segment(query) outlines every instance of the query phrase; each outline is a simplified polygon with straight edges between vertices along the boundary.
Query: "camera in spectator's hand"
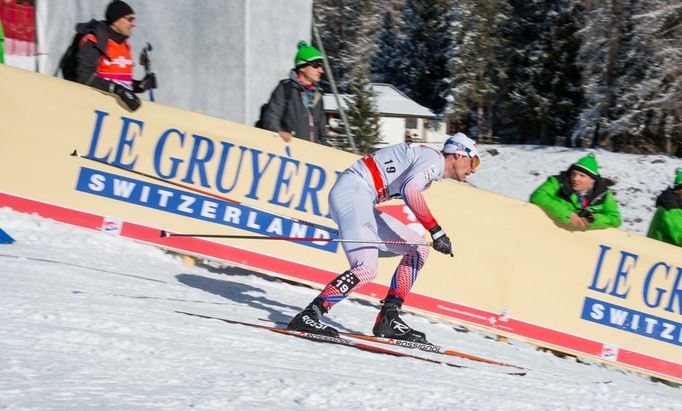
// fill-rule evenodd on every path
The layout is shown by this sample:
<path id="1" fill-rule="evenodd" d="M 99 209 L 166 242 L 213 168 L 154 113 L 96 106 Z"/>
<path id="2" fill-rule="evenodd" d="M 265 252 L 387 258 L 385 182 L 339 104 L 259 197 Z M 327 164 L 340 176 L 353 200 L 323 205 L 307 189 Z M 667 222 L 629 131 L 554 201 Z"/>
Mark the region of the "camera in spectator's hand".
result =
<path id="1" fill-rule="evenodd" d="M 578 215 L 583 218 L 591 224 L 593 223 L 595 218 L 594 214 L 586 209 L 582 209 Z"/>
<path id="2" fill-rule="evenodd" d="M 121 85 L 114 83 L 110 83 L 112 84 L 110 89 L 112 93 L 118 96 L 121 100 L 131 111 L 135 111 L 140 107 L 141 103 L 139 99 L 132 91 Z"/>
<path id="3" fill-rule="evenodd" d="M 157 89 L 157 81 L 154 73 L 149 73 L 141 80 L 133 80 L 133 91 L 136 93 L 141 93 L 151 89 Z"/>

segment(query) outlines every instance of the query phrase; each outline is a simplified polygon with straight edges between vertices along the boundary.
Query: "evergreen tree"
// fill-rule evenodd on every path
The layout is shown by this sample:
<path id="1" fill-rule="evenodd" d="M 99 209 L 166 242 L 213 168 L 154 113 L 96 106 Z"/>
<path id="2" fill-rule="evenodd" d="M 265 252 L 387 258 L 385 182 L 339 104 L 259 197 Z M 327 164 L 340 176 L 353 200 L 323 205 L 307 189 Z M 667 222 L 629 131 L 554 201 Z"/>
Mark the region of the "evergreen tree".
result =
<path id="1" fill-rule="evenodd" d="M 439 114 L 444 111 L 446 104 L 446 98 L 449 93 L 449 80 L 450 76 L 449 55 L 452 45 L 451 28 L 453 0 L 407 0 L 402 16 L 403 25 L 402 32 L 404 36 L 401 47 L 398 48 L 404 57 L 404 62 L 400 67 L 401 77 L 398 84 L 392 84 L 415 101 Z"/>
<path id="2" fill-rule="evenodd" d="M 587 9 L 581 56 L 585 66 L 584 83 L 588 104 L 582 113 L 575 137 L 578 142 L 617 151 L 640 152 L 651 152 L 662 150 L 672 153 L 677 152 L 682 132 L 680 100 L 682 96 L 679 80 L 682 53 L 679 46 L 680 24 L 682 20 L 682 6 L 675 0 L 612 0 L 602 3 L 585 2 Z"/>
<path id="3" fill-rule="evenodd" d="M 626 117 L 632 108 L 623 97 L 633 85 L 631 81 L 637 83 L 642 80 L 642 66 L 651 63 L 651 53 L 634 52 L 638 45 L 633 40 L 633 0 L 608 0 L 602 3 L 586 2 L 586 25 L 583 31 L 583 42 L 580 52 L 584 67 L 584 79 L 583 86 L 586 94 L 586 106 L 580 117 L 580 123 L 574 134 L 577 144 L 618 150 L 627 145 L 625 141 L 629 132 L 625 130 L 629 121 Z M 630 63 L 633 67 L 627 68 Z"/>
<path id="4" fill-rule="evenodd" d="M 352 81 L 350 87 L 353 94 L 345 99 L 348 106 L 347 118 L 356 147 L 356 151 L 361 154 L 367 154 L 373 151 L 381 141 L 379 126 L 379 115 L 377 111 L 374 94 L 368 79 L 365 74 L 366 70 L 359 68 L 353 72 Z"/>
<path id="5" fill-rule="evenodd" d="M 501 27 L 507 23 L 511 13 L 511 9 L 507 0 L 462 0 L 457 3 L 456 19 L 454 27 L 454 46 L 450 62 L 452 75 L 450 98 L 447 111 L 447 118 L 456 129 L 467 131 L 475 122 L 475 133 L 469 132 L 481 141 L 492 139 L 492 128 L 489 127 L 486 135 L 484 126 L 492 124 L 493 107 L 499 91 L 499 85 L 505 80 L 505 67 L 500 57 L 504 52 L 505 43 L 500 33 Z"/>
<path id="6" fill-rule="evenodd" d="M 405 75 L 406 63 L 404 56 L 404 50 L 406 43 L 400 34 L 399 29 L 394 22 L 395 18 L 391 12 L 387 11 L 384 15 L 382 27 L 377 39 L 377 44 L 378 50 L 374 57 L 370 62 L 370 71 L 374 82 L 390 84 L 400 89 L 404 89 L 408 82 Z"/>
<path id="7" fill-rule="evenodd" d="M 606 127 L 603 128 L 603 133 L 596 141 L 597 145 L 617 151 L 632 151 L 637 146 L 647 145 L 646 138 L 646 117 L 641 117 L 641 113 L 648 111 L 647 102 L 651 100 L 656 93 L 655 84 L 649 85 L 648 73 L 658 72 L 660 67 L 651 67 L 656 64 L 654 47 L 651 41 L 651 35 L 648 27 L 637 27 L 635 13 L 638 13 L 636 2 L 631 0 L 623 3 L 613 1 L 614 7 L 623 8 L 618 11 L 621 17 L 622 25 L 618 39 L 618 45 L 614 47 L 613 80 L 607 96 Z M 653 77 L 658 80 L 661 74 L 657 73 Z"/>
<path id="8" fill-rule="evenodd" d="M 317 25 L 327 58 L 340 93 L 349 93 L 350 78 L 355 67 L 367 67 L 368 61 L 377 49 L 376 40 L 380 27 L 382 2 L 378 0 L 315 0 L 313 4 L 314 22 Z M 326 79 L 322 82 L 323 89 L 330 91 L 329 85 Z"/>
<path id="9" fill-rule="evenodd" d="M 655 8 L 660 14 L 659 23 L 653 33 L 656 60 L 661 62 L 658 98 L 653 102 L 653 106 L 656 110 L 657 115 L 652 118 L 652 134 L 659 137 L 655 140 L 660 149 L 667 153 L 682 157 L 682 48 L 679 41 L 682 37 L 682 5 L 676 0 L 662 0 L 655 3 Z"/>
<path id="10" fill-rule="evenodd" d="M 371 63 L 371 72 L 375 81 L 393 85 L 418 103 L 438 113 L 442 113 L 446 105 L 446 98 L 449 93 L 449 55 L 452 45 L 451 30 L 452 8 L 452 0 L 407 0 L 400 18 L 397 22 L 390 12 L 385 13 L 381 32 L 378 38 L 378 51 Z"/>
<path id="11" fill-rule="evenodd" d="M 655 152 L 661 150 L 672 153 L 675 137 L 679 140 L 682 129 L 680 110 L 681 84 L 679 79 L 682 57 L 679 40 L 682 29 L 682 5 L 677 2 L 652 0 L 644 2 L 632 2 L 627 10 L 632 13 L 628 30 L 623 38 L 623 51 L 619 57 L 622 64 L 620 76 L 613 93 L 615 102 L 609 113 L 610 124 L 599 143 L 616 151 L 641 152 Z"/>
<path id="12" fill-rule="evenodd" d="M 571 0 L 509 0 L 513 13 L 504 33 L 507 41 L 507 86 L 501 94 L 501 100 L 498 104 L 501 114 L 497 120 L 499 135 L 505 141 L 525 143 L 530 142 L 545 144 L 571 144 L 570 136 L 577 122 L 582 101 L 582 89 L 580 67 L 578 63 L 578 53 L 580 42 L 577 32 L 579 25 L 579 9 L 571 4 Z"/>

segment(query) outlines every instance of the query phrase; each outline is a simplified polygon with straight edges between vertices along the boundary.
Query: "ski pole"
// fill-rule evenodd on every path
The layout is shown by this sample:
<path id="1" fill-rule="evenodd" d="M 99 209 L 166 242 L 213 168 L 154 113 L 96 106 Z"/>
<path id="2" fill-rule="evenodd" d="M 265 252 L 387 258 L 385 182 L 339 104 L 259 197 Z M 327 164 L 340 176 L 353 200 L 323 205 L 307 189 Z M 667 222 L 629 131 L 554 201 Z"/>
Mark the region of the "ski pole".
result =
<path id="1" fill-rule="evenodd" d="M 77 157 L 122 170 L 171 185 L 186 190 L 191 191 L 208 196 L 237 205 L 242 205 L 253 209 L 257 211 L 269 213 L 278 217 L 297 223 L 320 229 L 327 232 L 336 233 L 339 231 L 322 225 L 291 217 L 277 214 L 270 211 L 263 210 L 217 194 L 179 183 L 146 173 L 131 169 L 115 164 L 81 154 L 75 149 L 70 155 L 74 157 Z"/>
<path id="2" fill-rule="evenodd" d="M 145 74 L 148 76 L 151 71 L 150 67 L 151 63 L 151 58 L 150 56 L 152 49 L 151 43 L 147 42 L 145 47 L 142 50 L 140 56 L 140 63 L 145 69 Z M 150 101 L 154 102 L 155 100 L 153 91 L 150 87 L 149 91 Z"/>
<path id="3" fill-rule="evenodd" d="M 301 241 L 308 242 L 326 242 L 349 243 L 378 244 L 390 244 L 413 245 L 427 245 L 431 247 L 432 243 L 424 241 L 420 242 L 414 242 L 403 240 L 365 240 L 349 239 L 327 238 L 305 237 L 277 236 L 272 237 L 252 235 L 230 235 L 214 234 L 192 233 L 173 233 L 163 230 L 160 233 L 160 237 L 166 238 L 169 237 L 194 237 L 215 238 L 238 239 L 269 240 Z"/>

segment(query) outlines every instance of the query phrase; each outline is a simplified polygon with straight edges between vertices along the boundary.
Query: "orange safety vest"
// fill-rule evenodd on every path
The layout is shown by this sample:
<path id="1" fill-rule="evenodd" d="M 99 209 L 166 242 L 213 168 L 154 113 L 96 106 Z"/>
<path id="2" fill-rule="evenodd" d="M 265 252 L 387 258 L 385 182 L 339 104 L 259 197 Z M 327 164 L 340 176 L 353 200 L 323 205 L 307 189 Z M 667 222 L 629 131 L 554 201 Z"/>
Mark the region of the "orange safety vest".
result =
<path id="1" fill-rule="evenodd" d="M 127 40 L 117 44 L 114 40 L 109 39 L 105 50 L 106 54 L 111 60 L 107 59 L 104 55 L 100 56 L 96 73 L 97 76 L 123 85 L 132 90 L 133 78 L 133 61 L 130 47 Z M 91 41 L 96 44 L 98 40 L 94 34 L 88 34 L 81 39 L 81 46 L 87 41 Z"/>

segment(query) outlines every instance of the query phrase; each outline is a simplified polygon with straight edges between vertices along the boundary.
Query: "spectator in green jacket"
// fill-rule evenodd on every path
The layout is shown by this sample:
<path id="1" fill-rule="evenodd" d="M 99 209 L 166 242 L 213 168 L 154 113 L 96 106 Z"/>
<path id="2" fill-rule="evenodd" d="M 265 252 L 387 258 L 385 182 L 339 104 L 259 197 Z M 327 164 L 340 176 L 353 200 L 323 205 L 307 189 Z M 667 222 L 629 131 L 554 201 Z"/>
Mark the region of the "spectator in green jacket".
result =
<path id="1" fill-rule="evenodd" d="M 656 201 L 657 210 L 652 220 L 648 233 L 648 237 L 682 247 L 682 167 L 676 170 L 676 176 L 673 185 L 662 192 L 658 197 Z"/>
<path id="2" fill-rule="evenodd" d="M 562 172 L 558 175 L 551 176 L 533 192 L 530 198 L 530 202 L 537 205 L 559 221 L 574 229 L 580 230 L 613 227 L 619 227 L 621 223 L 621 217 L 618 205 L 604 178 L 599 175 L 599 167 L 594 154 L 588 154 L 569 167 L 567 171 Z"/>

